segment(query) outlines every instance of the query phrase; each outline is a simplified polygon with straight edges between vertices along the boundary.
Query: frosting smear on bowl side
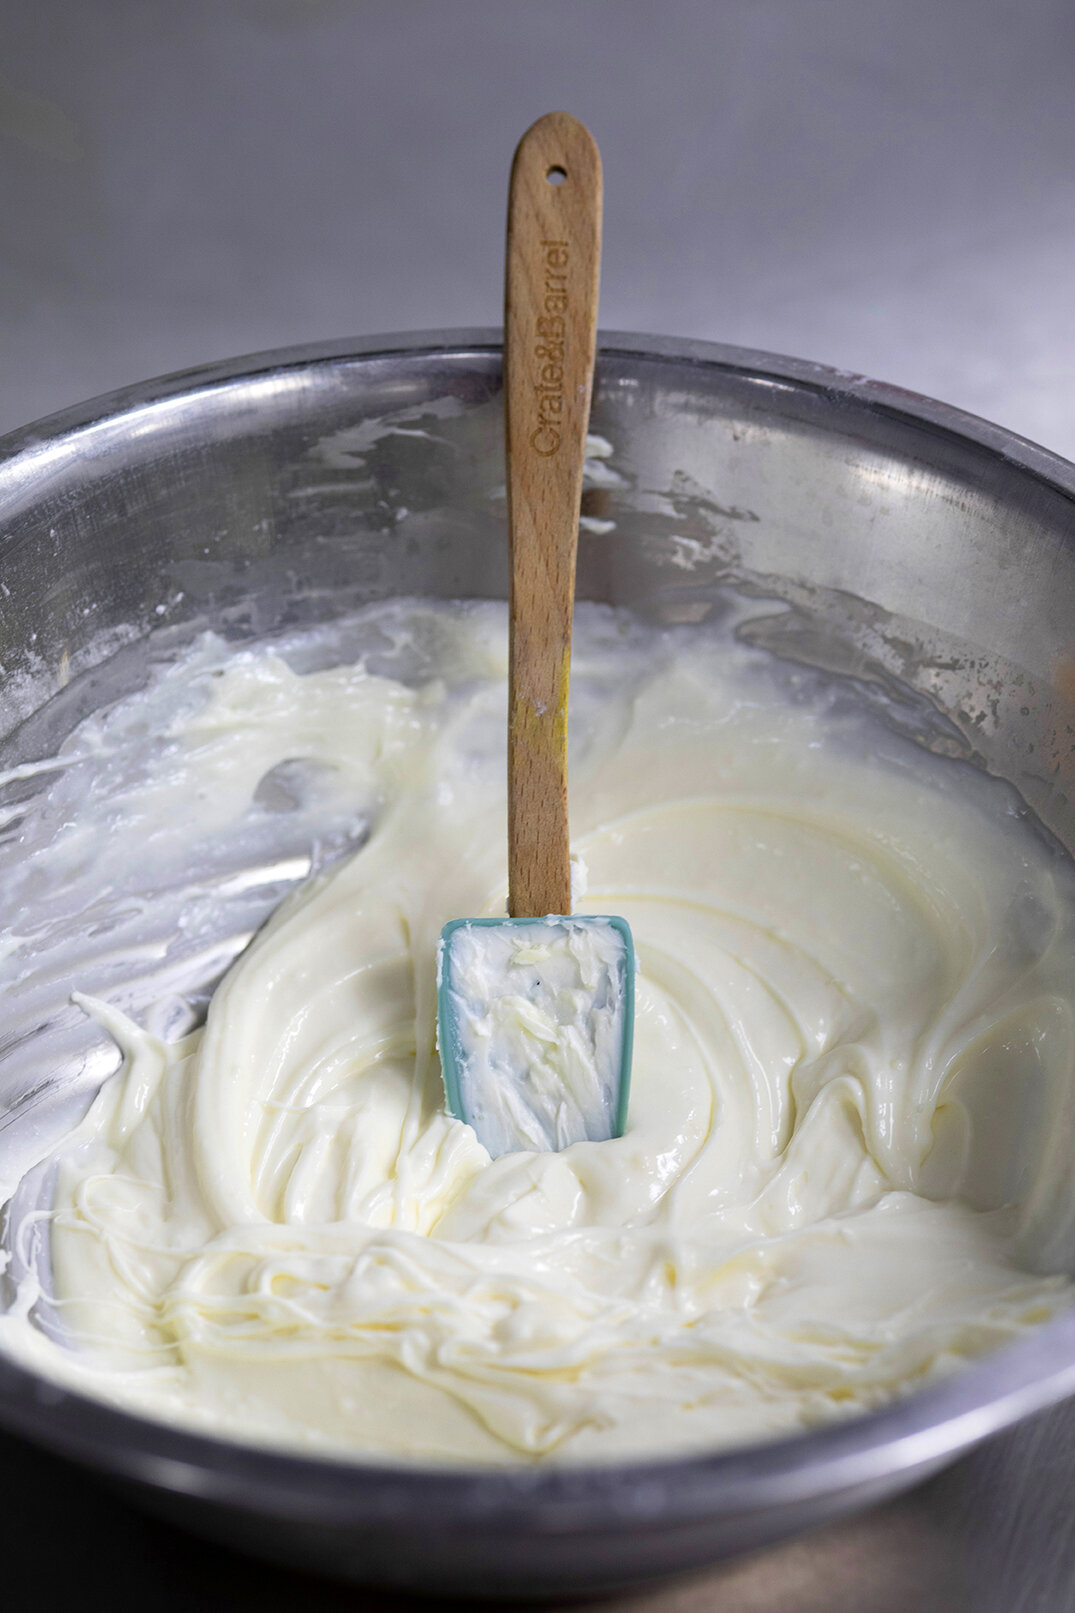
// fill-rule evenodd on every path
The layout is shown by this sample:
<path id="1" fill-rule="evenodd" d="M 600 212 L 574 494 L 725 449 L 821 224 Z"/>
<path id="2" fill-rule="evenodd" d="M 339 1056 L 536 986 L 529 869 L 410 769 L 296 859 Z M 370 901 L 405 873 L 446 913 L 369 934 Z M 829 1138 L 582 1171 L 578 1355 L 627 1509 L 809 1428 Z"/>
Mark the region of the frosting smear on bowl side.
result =
<path id="1" fill-rule="evenodd" d="M 265 780 L 315 780 L 326 826 L 361 818 L 368 838 L 285 900 L 222 979 L 201 1029 L 167 1042 L 92 995 L 79 1000 L 124 1058 L 53 1160 L 43 1300 L 32 1315 L 33 1280 L 0 1324 L 0 1345 L 48 1374 L 147 1414 L 253 1441 L 380 1458 L 444 1462 L 592 1461 L 701 1451 L 768 1437 L 874 1406 L 1018 1335 L 1065 1304 L 1075 1196 L 1071 1111 L 1075 1057 L 1075 874 L 1003 784 L 896 737 L 837 686 L 779 664 L 709 625 L 659 630 L 596 606 L 579 608 L 573 676 L 571 818 L 589 884 L 580 912 L 623 914 L 634 930 L 639 966 L 630 1114 L 621 1139 L 490 1158 L 468 1127 L 447 1115 L 435 1047 L 436 938 L 450 916 L 505 911 L 505 614 L 499 605 L 414 605 L 382 610 L 387 633 L 426 645 L 404 678 L 298 647 L 233 651 L 207 640 L 159 687 L 122 703 L 128 716 L 152 698 L 160 733 L 153 764 L 37 839 L 33 874 L 41 902 L 70 875 L 69 837 L 94 822 L 145 876 L 178 844 L 194 865 L 231 835 L 272 833 Z"/>

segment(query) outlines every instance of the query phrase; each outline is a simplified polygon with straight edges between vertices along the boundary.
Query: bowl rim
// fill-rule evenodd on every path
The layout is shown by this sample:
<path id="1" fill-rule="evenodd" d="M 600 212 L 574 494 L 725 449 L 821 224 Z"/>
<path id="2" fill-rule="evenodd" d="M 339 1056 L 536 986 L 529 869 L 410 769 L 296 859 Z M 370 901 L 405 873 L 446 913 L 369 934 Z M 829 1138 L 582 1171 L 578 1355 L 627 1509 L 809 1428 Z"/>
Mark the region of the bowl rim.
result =
<path id="1" fill-rule="evenodd" d="M 711 341 L 602 329 L 598 334 L 598 362 L 616 357 L 671 360 L 687 366 L 718 368 L 762 384 L 813 391 L 952 435 L 992 453 L 1075 501 L 1075 462 L 983 417 L 900 386 L 815 361 Z M 472 355 L 499 356 L 503 347 L 500 327 L 461 327 L 395 332 L 268 349 L 179 370 L 98 395 L 0 435 L 0 470 L 16 457 L 39 450 L 55 440 L 121 414 L 193 393 L 335 361 L 365 361 L 442 355 L 460 358 Z"/>
<path id="2" fill-rule="evenodd" d="M 386 1522 L 421 1507 L 430 1526 L 522 1527 L 547 1535 L 742 1515 L 762 1507 L 791 1506 L 834 1492 L 875 1486 L 946 1462 L 981 1439 L 1075 1392 L 1075 1313 L 1073 1309 L 935 1384 L 905 1394 L 883 1407 L 808 1431 L 713 1453 L 592 1464 L 508 1466 L 410 1464 L 249 1444 L 145 1417 L 46 1378 L 0 1347 L 0 1425 L 84 1466 L 243 1511 L 344 1524 L 362 1519 Z M 973 445 L 1075 503 L 1075 464 L 989 421 L 911 391 L 819 363 L 716 343 L 611 331 L 599 333 L 598 372 L 603 358 L 655 359 L 737 373 L 757 384 L 814 391 L 864 411 L 882 413 Z M 396 333 L 274 349 L 176 372 L 99 396 L 0 436 L 0 495 L 9 476 L 33 475 L 41 452 L 100 423 L 171 399 L 324 364 L 441 356 L 495 359 L 501 351 L 501 330 L 483 327 Z"/>

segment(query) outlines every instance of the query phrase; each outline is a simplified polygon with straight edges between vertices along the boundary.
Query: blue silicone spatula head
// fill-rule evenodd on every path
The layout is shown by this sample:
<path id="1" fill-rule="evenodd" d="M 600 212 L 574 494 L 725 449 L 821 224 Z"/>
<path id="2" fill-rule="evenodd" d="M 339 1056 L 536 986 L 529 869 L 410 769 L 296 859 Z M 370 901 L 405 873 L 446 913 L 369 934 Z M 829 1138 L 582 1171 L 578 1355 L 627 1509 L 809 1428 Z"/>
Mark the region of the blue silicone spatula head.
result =
<path id="1" fill-rule="evenodd" d="M 455 920 L 444 927 L 438 955 L 438 1032 L 445 1088 L 451 1112 L 470 1125 L 493 1157 L 522 1149 L 556 1151 L 578 1141 L 602 1141 L 622 1134 L 626 1120 L 633 1037 L 635 956 L 629 925 L 620 917 L 549 916 L 537 918 Z"/>
<path id="2" fill-rule="evenodd" d="M 443 929 L 438 968 L 438 1040 L 449 1109 L 471 1125 L 492 1155 L 524 1149 L 552 1149 L 619 1136 L 625 1124 L 633 1035 L 635 961 L 629 926 L 621 917 L 572 917 L 567 802 L 567 713 L 578 522 L 593 376 L 600 249 L 601 167 L 597 147 L 585 127 L 566 114 L 553 112 L 530 127 L 515 153 L 509 192 L 505 312 L 504 382 L 508 519 L 511 553 L 508 763 L 509 918 L 456 920 Z"/>

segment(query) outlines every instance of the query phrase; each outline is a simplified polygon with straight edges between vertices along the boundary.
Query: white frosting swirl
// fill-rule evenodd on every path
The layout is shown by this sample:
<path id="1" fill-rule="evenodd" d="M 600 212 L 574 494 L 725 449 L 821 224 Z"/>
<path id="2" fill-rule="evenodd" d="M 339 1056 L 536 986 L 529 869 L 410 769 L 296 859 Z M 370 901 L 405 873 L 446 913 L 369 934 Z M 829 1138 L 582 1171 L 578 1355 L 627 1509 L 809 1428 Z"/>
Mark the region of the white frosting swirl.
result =
<path id="1" fill-rule="evenodd" d="M 579 612 L 573 716 L 572 827 L 590 876 L 582 912 L 624 914 L 633 928 L 640 965 L 631 1109 L 622 1139 L 490 1160 L 469 1129 L 446 1115 L 434 1047 L 436 938 L 446 919 L 504 911 L 504 620 L 498 608 L 439 608 L 440 661 L 415 685 L 340 666 L 299 675 L 268 652 L 232 656 L 205 684 L 204 705 L 177 721 L 149 791 L 125 800 L 123 812 L 189 813 L 191 842 L 250 811 L 262 774 L 294 759 L 334 769 L 340 791 L 375 820 L 364 848 L 286 902 L 221 983 L 202 1031 L 169 1045 L 90 1005 L 126 1056 L 61 1159 L 50 1243 L 56 1296 L 77 1352 L 59 1350 L 11 1319 L 1 1337 L 51 1370 L 148 1412 L 249 1438 L 395 1458 L 459 1461 L 591 1460 L 704 1449 L 771 1435 L 874 1404 L 1016 1335 L 1068 1299 L 1063 1260 L 1073 1224 L 1071 1100 L 1075 1034 L 1075 887 L 1068 864 L 1014 814 L 1007 790 L 962 765 L 938 761 L 851 712 L 845 699 L 706 628 L 652 633 L 602 611 Z"/>

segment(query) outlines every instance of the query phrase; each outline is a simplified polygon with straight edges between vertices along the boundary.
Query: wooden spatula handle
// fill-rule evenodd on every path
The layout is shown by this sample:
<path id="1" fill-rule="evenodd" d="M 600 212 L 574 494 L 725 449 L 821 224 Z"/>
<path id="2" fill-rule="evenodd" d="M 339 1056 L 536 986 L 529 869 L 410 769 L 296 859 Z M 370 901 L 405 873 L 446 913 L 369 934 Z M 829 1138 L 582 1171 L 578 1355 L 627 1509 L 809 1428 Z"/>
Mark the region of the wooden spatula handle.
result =
<path id="1" fill-rule="evenodd" d="M 566 113 L 550 113 L 527 130 L 515 153 L 509 191 L 505 310 L 505 381 L 507 484 L 511 572 L 508 768 L 509 913 L 516 918 L 571 913 L 567 799 L 567 718 L 571 633 L 583 462 L 592 391 L 600 254 L 602 181 L 599 151 L 586 128 Z"/>

